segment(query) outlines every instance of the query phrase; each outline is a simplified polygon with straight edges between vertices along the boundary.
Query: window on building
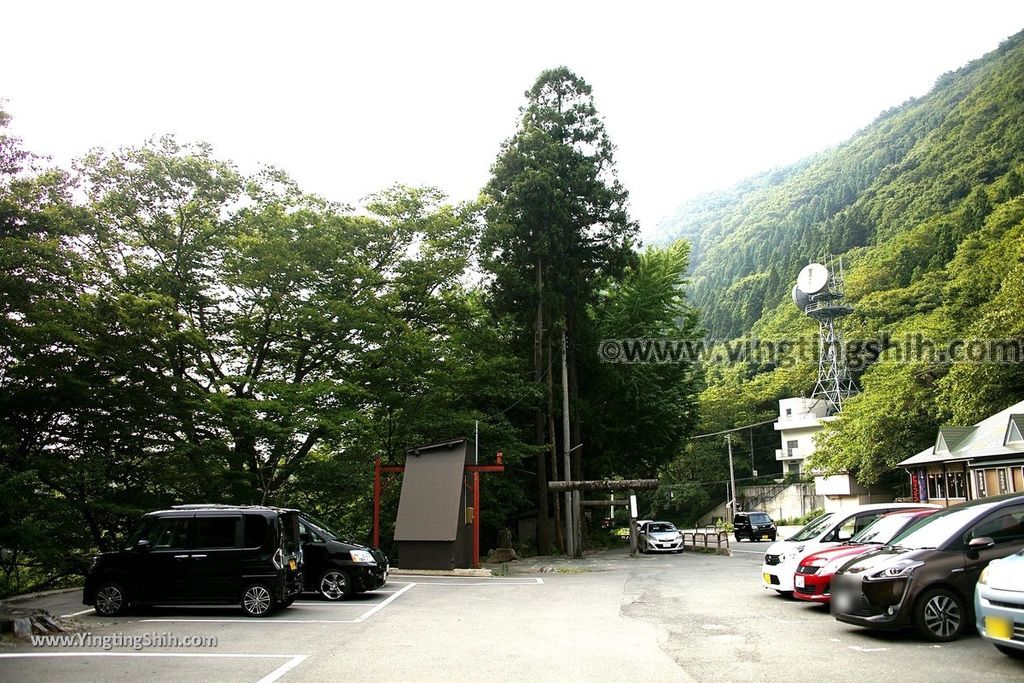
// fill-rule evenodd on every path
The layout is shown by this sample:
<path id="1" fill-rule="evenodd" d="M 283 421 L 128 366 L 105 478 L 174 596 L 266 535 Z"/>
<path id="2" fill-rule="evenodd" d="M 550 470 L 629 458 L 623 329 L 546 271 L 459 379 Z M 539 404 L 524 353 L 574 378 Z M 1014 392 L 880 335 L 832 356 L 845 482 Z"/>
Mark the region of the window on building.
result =
<path id="1" fill-rule="evenodd" d="M 947 487 L 949 498 L 966 498 L 966 481 L 964 472 L 960 471 L 947 473 Z"/>
<path id="2" fill-rule="evenodd" d="M 786 408 L 785 411 L 785 415 L 788 417 L 792 416 L 792 408 Z"/>
<path id="3" fill-rule="evenodd" d="M 799 442 L 796 440 L 787 441 L 787 452 L 788 456 L 793 457 L 797 448 L 798 448 Z"/>
<path id="4" fill-rule="evenodd" d="M 946 491 L 945 487 L 944 476 L 942 472 L 929 472 L 927 476 L 928 499 L 940 499 L 946 497 Z"/>

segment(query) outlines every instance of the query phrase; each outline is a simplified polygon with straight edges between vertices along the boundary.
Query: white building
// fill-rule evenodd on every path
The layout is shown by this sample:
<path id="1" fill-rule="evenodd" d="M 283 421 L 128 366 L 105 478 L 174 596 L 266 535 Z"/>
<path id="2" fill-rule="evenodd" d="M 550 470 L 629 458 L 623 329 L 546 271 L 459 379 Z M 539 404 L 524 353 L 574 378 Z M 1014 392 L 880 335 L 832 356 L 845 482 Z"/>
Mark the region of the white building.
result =
<path id="1" fill-rule="evenodd" d="M 827 416 L 827 405 L 825 400 L 799 397 L 779 400 L 779 420 L 774 423 L 774 429 L 780 432 L 782 449 L 776 449 L 776 460 L 782 461 L 783 475 L 799 475 L 804 473 L 804 462 L 815 450 L 813 438 L 822 428 L 824 422 L 835 419 Z"/>
<path id="2" fill-rule="evenodd" d="M 784 475 L 814 474 L 815 494 L 823 497 L 825 511 L 833 511 L 870 503 L 890 502 L 893 498 L 889 494 L 870 491 L 858 483 L 853 476 L 844 473 L 827 476 L 820 475 L 814 470 L 806 471 L 805 462 L 815 451 L 814 436 L 823 429 L 824 424 L 837 418 L 827 415 L 827 403 L 822 399 L 797 397 L 779 400 L 779 418 L 773 428 L 780 433 L 782 448 L 776 450 L 776 459 L 782 463 Z"/>

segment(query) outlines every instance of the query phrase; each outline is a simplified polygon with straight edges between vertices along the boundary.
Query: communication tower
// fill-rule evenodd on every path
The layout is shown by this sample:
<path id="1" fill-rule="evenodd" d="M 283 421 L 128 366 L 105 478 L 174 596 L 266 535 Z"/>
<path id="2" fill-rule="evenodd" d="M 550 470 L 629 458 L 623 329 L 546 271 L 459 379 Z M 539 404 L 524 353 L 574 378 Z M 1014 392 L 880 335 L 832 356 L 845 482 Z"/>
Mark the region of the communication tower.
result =
<path id="1" fill-rule="evenodd" d="M 816 320 L 819 325 L 818 375 L 812 398 L 825 399 L 829 416 L 840 412 L 844 400 L 855 394 L 858 390 L 849 373 L 842 336 L 842 318 L 852 313 L 853 309 L 844 301 L 844 274 L 842 261 L 827 257 L 820 263 L 810 263 L 801 270 L 792 292 L 793 301 L 806 315 Z"/>

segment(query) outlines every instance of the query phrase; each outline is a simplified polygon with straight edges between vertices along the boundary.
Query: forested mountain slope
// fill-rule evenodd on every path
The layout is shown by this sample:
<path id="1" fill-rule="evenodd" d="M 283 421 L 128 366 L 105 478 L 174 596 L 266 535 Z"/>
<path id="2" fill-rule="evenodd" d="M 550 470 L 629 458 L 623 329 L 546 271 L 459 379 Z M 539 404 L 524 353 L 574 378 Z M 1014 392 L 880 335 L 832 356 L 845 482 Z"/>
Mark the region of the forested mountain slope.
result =
<path id="1" fill-rule="evenodd" d="M 752 329 L 760 318 L 786 299 L 798 268 L 821 253 L 850 254 L 858 285 L 850 293 L 856 298 L 879 291 L 905 287 L 947 264 L 967 237 L 978 230 L 993 206 L 1015 193 L 1021 181 L 1012 172 L 1024 162 L 1024 34 L 1017 34 L 986 56 L 938 79 L 931 93 L 887 111 L 846 142 L 792 166 L 767 172 L 723 192 L 701 196 L 687 203 L 662 225 L 665 240 L 684 236 L 693 243 L 693 298 L 704 313 L 704 322 L 713 336 L 734 338 Z M 873 253 L 873 247 L 884 247 L 888 256 Z"/>
<path id="2" fill-rule="evenodd" d="M 853 368 L 862 393 L 844 406 L 840 419 L 827 427 L 819 439 L 815 466 L 854 471 L 864 483 L 905 481 L 895 464 L 935 441 L 935 429 L 942 424 L 967 425 L 1024 398 L 1024 362 L 953 362 L 941 352 L 953 339 L 993 339 L 1024 343 L 1024 34 L 1016 34 L 991 53 L 939 78 L 930 93 L 886 112 L 846 142 L 792 166 L 756 176 L 724 192 L 703 196 L 687 203 L 664 226 L 664 240 L 683 237 L 693 242 L 692 299 L 702 310 L 703 322 L 712 337 L 782 339 L 815 334 L 815 325 L 791 304 L 789 293 L 800 267 L 823 254 L 842 255 L 846 266 L 846 293 L 856 312 L 846 320 L 847 342 L 879 340 L 891 353 Z M 711 432 L 773 418 L 783 396 L 810 395 L 816 369 L 812 362 L 788 366 L 751 362 L 710 370 L 701 401 L 701 430 Z M 679 481 L 721 479 L 721 449 L 710 443 L 708 454 L 695 448 L 677 462 Z M 765 472 L 776 472 L 772 451 L 776 436 L 768 428 L 750 437 L 751 463 Z M 939 354 L 894 357 L 909 336 L 935 343 Z"/>

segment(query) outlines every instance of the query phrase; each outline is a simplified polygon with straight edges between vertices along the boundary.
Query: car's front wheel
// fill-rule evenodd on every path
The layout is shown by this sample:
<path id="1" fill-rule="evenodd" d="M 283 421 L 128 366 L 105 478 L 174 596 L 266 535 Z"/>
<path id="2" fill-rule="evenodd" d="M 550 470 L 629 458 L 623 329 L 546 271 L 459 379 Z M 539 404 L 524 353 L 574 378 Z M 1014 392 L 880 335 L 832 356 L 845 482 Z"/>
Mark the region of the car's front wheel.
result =
<path id="1" fill-rule="evenodd" d="M 265 617 L 270 615 L 274 610 L 276 606 L 274 597 L 272 591 L 265 583 L 251 583 L 243 590 L 240 602 L 242 608 L 248 616 L 255 617 Z"/>
<path id="2" fill-rule="evenodd" d="M 331 569 L 324 573 L 319 584 L 318 591 L 325 599 L 333 601 L 338 601 L 346 599 L 351 596 L 353 590 L 352 583 L 347 573 L 341 570 Z"/>
<path id="3" fill-rule="evenodd" d="M 129 604 L 126 592 L 120 584 L 109 582 L 100 586 L 96 591 L 94 603 L 94 608 L 97 614 L 101 616 L 110 617 L 123 615 L 127 611 Z"/>
<path id="4" fill-rule="evenodd" d="M 919 598 L 915 606 L 914 617 L 914 625 L 919 634 L 925 639 L 936 642 L 947 642 L 957 639 L 964 632 L 966 625 L 966 615 L 963 600 L 953 592 L 942 588 L 936 588 L 927 591 Z"/>

